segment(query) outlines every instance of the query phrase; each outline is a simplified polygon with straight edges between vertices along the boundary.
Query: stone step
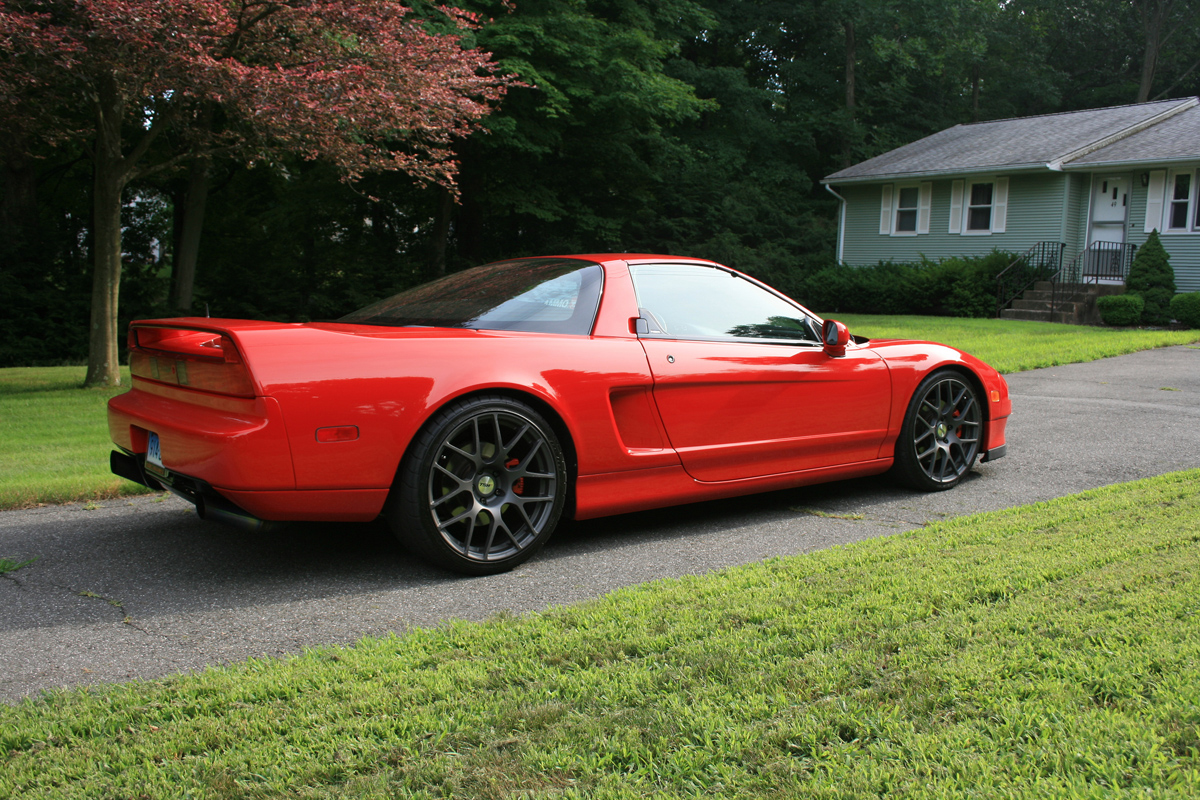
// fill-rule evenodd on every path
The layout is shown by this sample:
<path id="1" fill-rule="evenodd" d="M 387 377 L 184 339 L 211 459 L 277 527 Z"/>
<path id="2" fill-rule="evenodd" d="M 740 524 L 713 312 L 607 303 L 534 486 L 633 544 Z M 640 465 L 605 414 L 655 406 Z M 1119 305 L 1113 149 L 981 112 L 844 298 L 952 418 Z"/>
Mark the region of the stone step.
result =
<path id="1" fill-rule="evenodd" d="M 1064 313 L 1056 310 L 1053 314 L 1048 310 L 1029 310 L 1010 308 L 1001 312 L 1001 319 L 1049 322 L 1055 322 L 1069 324 L 1078 324 L 1074 315 Z"/>
<path id="2" fill-rule="evenodd" d="M 1051 299 L 1028 299 L 1028 292 L 1026 297 L 1012 301 L 1012 308 L 1030 311 L 1051 311 Z M 1086 310 L 1087 304 L 1083 302 L 1067 302 L 1059 301 L 1053 304 L 1055 310 L 1071 315 L 1078 315 Z"/>
<path id="3" fill-rule="evenodd" d="M 1056 298 L 1054 292 L 1041 290 L 1026 290 L 1022 295 L 1022 299 L 1050 302 L 1053 300 L 1060 302 L 1086 303 L 1096 295 L 1084 292 L 1073 292 L 1059 291 Z"/>

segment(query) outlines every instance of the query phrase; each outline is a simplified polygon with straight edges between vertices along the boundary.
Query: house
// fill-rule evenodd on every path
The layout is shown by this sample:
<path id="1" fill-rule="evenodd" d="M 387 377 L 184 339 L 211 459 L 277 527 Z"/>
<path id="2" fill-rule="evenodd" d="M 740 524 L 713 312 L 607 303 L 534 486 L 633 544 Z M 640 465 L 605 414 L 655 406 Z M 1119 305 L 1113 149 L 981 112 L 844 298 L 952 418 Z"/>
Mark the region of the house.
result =
<path id="1" fill-rule="evenodd" d="M 959 125 L 829 175 L 821 182 L 841 200 L 837 259 L 849 265 L 980 255 L 996 250 L 1047 255 L 1073 280 L 1118 283 L 1126 277 L 1134 250 L 1157 228 L 1170 257 L 1179 291 L 1200 291 L 1200 98 L 1193 98 Z"/>

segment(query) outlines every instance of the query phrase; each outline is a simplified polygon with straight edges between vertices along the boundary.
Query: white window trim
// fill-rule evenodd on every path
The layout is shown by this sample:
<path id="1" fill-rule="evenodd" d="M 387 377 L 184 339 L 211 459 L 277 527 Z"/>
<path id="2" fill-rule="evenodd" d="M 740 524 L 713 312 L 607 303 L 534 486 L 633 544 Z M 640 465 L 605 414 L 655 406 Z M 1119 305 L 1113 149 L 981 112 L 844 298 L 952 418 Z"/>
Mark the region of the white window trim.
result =
<path id="1" fill-rule="evenodd" d="M 965 181 L 956 181 L 952 191 L 951 232 L 954 232 L 953 224 L 957 215 L 959 224 L 958 233 L 965 236 L 988 236 L 1006 232 L 1009 185 L 1009 178 L 989 176 Z M 974 185 L 991 183 L 993 187 L 990 224 L 989 229 L 969 229 L 971 189 Z M 962 191 L 955 208 L 955 195 Z"/>
<path id="2" fill-rule="evenodd" d="M 880 235 L 888 235 L 894 237 L 912 237 L 929 233 L 932 201 L 932 182 L 922 182 L 918 183 L 908 183 L 886 184 L 882 185 L 880 223 Z M 918 188 L 917 221 L 915 231 L 900 231 L 896 226 L 899 207 L 900 190 L 908 188 Z"/>
<path id="3" fill-rule="evenodd" d="M 1158 228 L 1161 235 L 1173 236 L 1194 234 L 1200 231 L 1200 225 L 1197 225 L 1197 205 L 1200 201 L 1200 189 L 1197 185 L 1200 180 L 1200 169 L 1193 167 L 1152 172 L 1148 193 L 1147 225 L 1151 218 L 1151 206 L 1150 199 L 1153 195 L 1157 175 L 1162 175 L 1162 188 L 1158 196 L 1161 200 L 1161 213 L 1158 215 L 1161 223 Z M 1190 174 L 1189 191 L 1186 214 L 1185 226 L 1180 228 L 1170 228 L 1169 224 L 1174 203 L 1174 189 L 1176 176 L 1182 174 Z"/>

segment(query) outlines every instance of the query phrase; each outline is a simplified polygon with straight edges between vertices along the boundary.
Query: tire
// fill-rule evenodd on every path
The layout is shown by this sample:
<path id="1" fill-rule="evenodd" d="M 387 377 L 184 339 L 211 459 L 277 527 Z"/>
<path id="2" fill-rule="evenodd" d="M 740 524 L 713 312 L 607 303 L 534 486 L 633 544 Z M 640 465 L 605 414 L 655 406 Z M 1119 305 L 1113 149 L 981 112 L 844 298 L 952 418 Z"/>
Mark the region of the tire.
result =
<path id="1" fill-rule="evenodd" d="M 409 549 L 426 560 L 445 569 L 469 575 L 490 575 L 510 570 L 533 556 L 551 535 L 563 511 L 569 485 L 563 450 L 553 429 L 539 413 L 520 400 L 494 395 L 474 397 L 452 403 L 434 415 L 412 442 L 403 460 L 385 513 L 393 533 Z"/>
<path id="2" fill-rule="evenodd" d="M 896 446 L 894 472 L 901 482 L 913 488 L 925 491 L 940 491 L 952 488 L 961 482 L 974 463 L 980 451 L 983 412 L 978 393 L 971 380 L 958 371 L 943 370 L 929 375 L 919 384 L 910 401 Z"/>

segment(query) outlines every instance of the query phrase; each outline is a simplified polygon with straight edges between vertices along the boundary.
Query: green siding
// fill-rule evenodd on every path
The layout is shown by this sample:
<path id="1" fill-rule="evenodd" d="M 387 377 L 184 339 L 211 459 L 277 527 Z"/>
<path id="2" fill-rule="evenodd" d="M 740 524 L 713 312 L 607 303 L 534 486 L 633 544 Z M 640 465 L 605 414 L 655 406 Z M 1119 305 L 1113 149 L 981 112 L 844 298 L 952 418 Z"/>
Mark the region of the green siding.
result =
<path id="1" fill-rule="evenodd" d="M 1189 292 L 1200 291 L 1200 230 L 1183 233 L 1164 233 L 1160 232 L 1160 238 L 1170 257 L 1170 263 L 1175 275 L 1177 290 L 1181 292 Z M 1130 214 L 1127 223 L 1127 241 L 1141 247 L 1149 236 L 1144 230 L 1147 195 L 1148 189 L 1141 185 L 1141 175 L 1148 170 L 1135 171 L 1132 183 Z"/>
<path id="2" fill-rule="evenodd" d="M 916 261 L 923 257 L 938 260 L 956 256 L 985 255 L 996 249 L 1020 254 L 1041 241 L 1060 241 L 1067 221 L 1064 205 L 1074 194 L 1074 185 L 1069 184 L 1071 176 L 1060 173 L 1010 175 L 1006 232 L 987 235 L 966 235 L 948 233 L 952 180 L 932 180 L 932 201 L 929 233 L 912 236 L 880 235 L 879 230 L 882 184 L 849 185 L 835 188 L 847 201 L 842 258 L 846 264 L 861 266 L 889 260 L 900 262 Z"/>
<path id="3" fill-rule="evenodd" d="M 1065 221 L 1063 241 L 1066 245 L 1063 263 L 1068 264 L 1078 256 L 1086 246 L 1088 230 L 1087 218 L 1091 188 L 1091 174 L 1071 174 L 1066 184 L 1069 192 Z"/>

